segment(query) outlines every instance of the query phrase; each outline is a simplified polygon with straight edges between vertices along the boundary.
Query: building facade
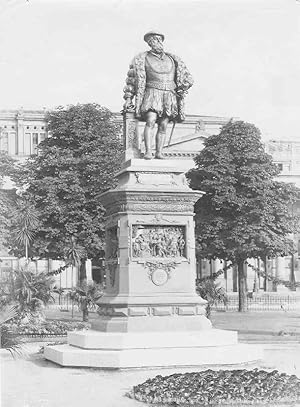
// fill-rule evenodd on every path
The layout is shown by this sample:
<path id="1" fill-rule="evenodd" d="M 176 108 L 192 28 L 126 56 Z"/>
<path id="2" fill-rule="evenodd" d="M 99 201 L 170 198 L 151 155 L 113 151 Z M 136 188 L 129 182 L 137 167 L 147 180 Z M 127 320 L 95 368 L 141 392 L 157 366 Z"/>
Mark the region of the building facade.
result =
<path id="1" fill-rule="evenodd" d="M 13 158 L 21 159 L 36 153 L 37 145 L 47 137 L 46 111 L 25 110 L 4 110 L 0 111 L 0 150 L 5 151 Z"/>

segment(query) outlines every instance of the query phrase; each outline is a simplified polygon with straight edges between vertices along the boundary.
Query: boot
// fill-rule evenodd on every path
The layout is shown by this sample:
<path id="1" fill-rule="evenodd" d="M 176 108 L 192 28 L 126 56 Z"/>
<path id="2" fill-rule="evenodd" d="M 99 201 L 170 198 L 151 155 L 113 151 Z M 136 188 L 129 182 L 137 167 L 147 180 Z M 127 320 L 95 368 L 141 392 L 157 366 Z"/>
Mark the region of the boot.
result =
<path id="1" fill-rule="evenodd" d="M 145 159 L 149 160 L 153 158 L 151 148 L 151 133 L 150 131 L 146 131 L 146 128 L 144 132 L 145 150 L 146 150 L 144 155 L 144 159 Z"/>
<path id="2" fill-rule="evenodd" d="M 156 135 L 156 151 L 155 158 L 160 159 L 164 159 L 162 152 L 164 145 L 165 141 L 166 133 L 160 132 L 158 131 Z"/>

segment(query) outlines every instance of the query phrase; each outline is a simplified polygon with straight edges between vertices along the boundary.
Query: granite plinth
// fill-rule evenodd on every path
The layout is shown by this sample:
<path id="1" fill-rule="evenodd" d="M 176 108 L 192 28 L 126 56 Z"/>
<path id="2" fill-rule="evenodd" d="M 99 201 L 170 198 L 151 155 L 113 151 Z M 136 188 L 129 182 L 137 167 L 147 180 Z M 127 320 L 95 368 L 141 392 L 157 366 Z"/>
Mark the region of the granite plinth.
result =
<path id="1" fill-rule="evenodd" d="M 163 348 L 178 348 L 201 347 L 205 346 L 210 347 L 232 345 L 237 344 L 237 332 L 217 329 L 203 331 L 177 332 L 176 335 L 166 330 L 161 332 L 119 333 L 121 332 L 112 333 L 93 331 L 68 332 L 68 341 L 69 345 L 85 349 L 119 350 L 132 349 Z"/>
<path id="2" fill-rule="evenodd" d="M 183 333 L 183 332 L 174 334 L 170 332 L 158 333 L 140 333 L 136 334 L 130 333 L 123 334 L 101 333 L 94 331 L 82 333 L 69 333 L 69 344 L 47 347 L 45 349 L 45 358 L 63 366 L 86 367 L 106 369 L 117 369 L 152 368 L 156 367 L 165 368 L 174 366 L 184 366 L 197 367 L 207 365 L 230 365 L 256 362 L 262 359 L 262 349 L 258 346 L 254 345 L 238 344 L 236 332 L 212 329 L 206 332 Z"/>

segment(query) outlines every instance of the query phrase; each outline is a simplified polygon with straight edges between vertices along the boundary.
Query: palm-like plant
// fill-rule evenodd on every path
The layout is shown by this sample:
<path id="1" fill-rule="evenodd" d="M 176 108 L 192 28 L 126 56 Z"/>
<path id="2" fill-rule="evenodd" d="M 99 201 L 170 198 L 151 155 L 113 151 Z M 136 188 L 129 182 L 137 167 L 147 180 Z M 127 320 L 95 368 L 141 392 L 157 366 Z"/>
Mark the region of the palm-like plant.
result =
<path id="1" fill-rule="evenodd" d="M 79 266 L 81 262 L 82 259 L 86 257 L 86 253 L 85 249 L 81 246 L 77 245 L 76 238 L 72 235 L 69 240 L 69 242 L 64 251 L 64 256 L 67 262 L 73 266 Z"/>
<path id="2" fill-rule="evenodd" d="M 17 336 L 13 334 L 9 327 L 6 323 L 15 318 L 19 315 L 18 306 L 14 305 L 7 308 L 2 309 L 0 312 L 0 347 L 6 349 L 10 352 L 12 356 L 18 356 L 16 355 L 22 356 L 23 352 L 21 344 L 22 344 L 22 340 Z"/>
<path id="3" fill-rule="evenodd" d="M 77 244 L 75 236 L 71 234 L 68 244 L 64 250 L 64 256 L 66 260 L 67 264 L 71 265 L 72 290 L 70 294 L 71 299 L 80 305 L 81 309 L 83 313 L 83 321 L 88 321 L 88 299 L 86 294 L 87 288 L 86 280 L 80 281 L 80 266 L 82 262 L 86 257 L 86 250 L 81 246 Z M 73 279 L 74 267 L 77 267 L 79 271 L 79 282 L 80 286 L 76 288 L 73 288 Z M 72 306 L 72 318 L 73 316 L 73 304 Z"/>
<path id="4" fill-rule="evenodd" d="M 198 281 L 196 289 L 198 294 L 207 301 L 206 311 L 206 315 L 209 319 L 211 315 L 211 308 L 218 303 L 222 303 L 227 304 L 228 300 L 226 292 L 223 288 L 219 286 L 219 283 L 216 283 L 213 279 L 207 278 L 203 278 L 202 280 Z"/>
<path id="5" fill-rule="evenodd" d="M 16 302 L 21 316 L 28 314 L 38 314 L 40 319 L 42 316 L 41 309 L 43 305 L 47 305 L 49 302 L 54 301 L 52 294 L 52 286 L 54 281 L 52 277 L 42 273 L 37 274 L 25 269 L 20 269 L 12 272 L 10 284 L 7 287 L 8 292 L 6 294 L 10 301 L 11 302 Z"/>
<path id="6" fill-rule="evenodd" d="M 97 302 L 103 294 L 103 288 L 101 284 L 89 283 L 91 284 L 86 284 L 79 287 L 73 288 L 69 295 L 71 299 L 80 306 L 83 312 L 83 321 L 88 322 L 89 309 L 96 308 Z"/>
<path id="7" fill-rule="evenodd" d="M 16 207 L 12 212 L 11 219 L 12 217 L 12 233 L 14 237 L 15 243 L 25 249 L 25 257 L 28 261 L 30 244 L 35 236 L 39 221 L 37 212 L 33 206 L 29 201 L 25 199 L 19 198 L 16 203 Z"/>

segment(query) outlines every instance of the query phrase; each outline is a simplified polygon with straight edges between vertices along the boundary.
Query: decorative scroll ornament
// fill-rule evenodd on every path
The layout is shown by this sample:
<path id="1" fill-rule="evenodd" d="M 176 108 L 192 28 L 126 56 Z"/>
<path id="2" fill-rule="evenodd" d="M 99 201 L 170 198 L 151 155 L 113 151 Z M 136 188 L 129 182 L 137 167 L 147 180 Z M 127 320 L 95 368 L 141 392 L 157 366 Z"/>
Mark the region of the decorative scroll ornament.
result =
<path id="1" fill-rule="evenodd" d="M 156 213 L 153 218 L 147 220 L 143 219 L 138 219 L 137 218 L 136 223 L 141 224 L 150 224 L 161 223 L 163 222 L 164 224 L 173 223 L 177 223 L 177 221 L 172 219 L 169 219 L 165 217 L 160 213 Z"/>
<path id="2" fill-rule="evenodd" d="M 171 271 L 176 268 L 177 264 L 176 262 L 163 263 L 161 262 L 152 262 L 148 261 L 144 263 L 144 267 L 149 270 L 148 271 L 148 276 L 151 281 L 157 286 L 161 286 L 167 283 L 167 282 L 171 277 Z"/>

